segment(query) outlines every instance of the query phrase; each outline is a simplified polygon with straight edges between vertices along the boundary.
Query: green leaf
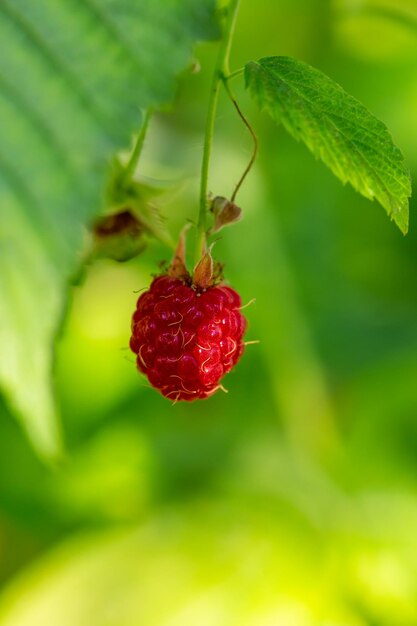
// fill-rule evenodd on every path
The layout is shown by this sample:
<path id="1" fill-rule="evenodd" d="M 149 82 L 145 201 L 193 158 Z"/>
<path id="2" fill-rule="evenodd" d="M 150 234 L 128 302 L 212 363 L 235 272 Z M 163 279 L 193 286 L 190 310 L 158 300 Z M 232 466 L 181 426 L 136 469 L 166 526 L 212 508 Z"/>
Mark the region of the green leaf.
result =
<path id="1" fill-rule="evenodd" d="M 312 153 L 323 161 L 343 183 L 349 182 L 356 190 L 369 199 L 377 199 L 405 235 L 408 229 L 408 199 L 411 194 L 411 183 L 401 152 L 394 144 L 386 126 L 369 112 L 365 107 L 324 74 L 309 65 L 288 57 L 268 57 L 246 64 L 245 72 L 246 85 L 261 109 L 265 109 L 277 123 L 282 122 L 287 131 L 296 139 L 303 141 Z"/>
<path id="2" fill-rule="evenodd" d="M 217 37 L 213 0 L 59 0 L 3 0 L 0 5 L 0 110 L 1 130 L 0 157 L 0 203 L 2 219 L 0 239 L 0 382 L 10 403 L 20 417 L 37 449 L 46 456 L 56 456 L 60 447 L 55 404 L 51 387 L 54 343 L 64 309 L 66 284 L 76 270 L 81 257 L 83 229 L 101 209 L 109 165 L 116 151 L 129 146 L 131 137 L 141 124 L 140 109 L 167 103 L 173 96 L 176 75 L 189 65 L 194 40 Z"/>

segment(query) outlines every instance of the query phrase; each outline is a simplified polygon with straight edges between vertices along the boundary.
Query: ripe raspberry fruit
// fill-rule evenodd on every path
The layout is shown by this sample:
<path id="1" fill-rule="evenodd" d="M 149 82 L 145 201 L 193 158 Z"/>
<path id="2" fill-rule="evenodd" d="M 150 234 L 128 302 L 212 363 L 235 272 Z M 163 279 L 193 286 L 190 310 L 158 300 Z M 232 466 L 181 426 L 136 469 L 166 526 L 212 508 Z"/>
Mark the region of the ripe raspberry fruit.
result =
<path id="1" fill-rule="evenodd" d="M 223 284 L 202 288 L 192 282 L 189 276 L 178 277 L 166 274 L 154 279 L 149 289 L 139 297 L 132 321 L 131 349 L 137 356 L 137 368 L 147 376 L 150 383 L 166 397 L 176 401 L 190 401 L 207 398 L 220 388 L 220 379 L 236 365 L 244 350 L 243 338 L 246 328 L 246 320 L 240 312 L 241 299 L 237 292 Z"/>

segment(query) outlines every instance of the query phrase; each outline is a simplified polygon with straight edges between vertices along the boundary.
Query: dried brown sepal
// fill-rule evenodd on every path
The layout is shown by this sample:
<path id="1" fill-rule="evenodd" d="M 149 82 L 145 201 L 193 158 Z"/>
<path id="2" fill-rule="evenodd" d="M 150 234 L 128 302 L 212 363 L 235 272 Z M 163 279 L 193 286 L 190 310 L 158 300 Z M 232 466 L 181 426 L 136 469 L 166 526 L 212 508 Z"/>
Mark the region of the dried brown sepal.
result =
<path id="1" fill-rule="evenodd" d="M 95 256 L 110 258 L 119 262 L 123 262 L 129 260 L 142 252 L 146 245 L 143 235 L 147 232 L 146 228 L 134 214 L 130 209 L 127 208 L 119 212 L 101 217 L 94 223 L 92 227 L 94 238 L 94 247 L 93 252 Z"/>
<path id="2" fill-rule="evenodd" d="M 143 226 L 136 217 L 128 208 L 112 215 L 107 215 L 98 219 L 93 226 L 93 231 L 96 237 L 101 238 L 106 238 L 116 236 L 124 235 L 139 236 L 144 230 Z"/>
<path id="3" fill-rule="evenodd" d="M 194 286 L 200 289 L 206 289 L 214 285 L 215 281 L 215 276 L 213 259 L 211 254 L 212 244 L 204 254 L 200 260 L 196 265 L 193 272 L 192 282 Z"/>
<path id="4" fill-rule="evenodd" d="M 186 266 L 186 235 L 190 226 L 188 223 L 181 231 L 179 238 L 177 247 L 175 253 L 168 271 L 168 275 L 181 279 L 189 279 L 190 277 L 189 273 Z"/>
<path id="5" fill-rule="evenodd" d="M 226 226 L 238 222 L 242 217 L 242 209 L 233 202 L 224 197 L 218 196 L 213 199 L 210 209 L 214 215 L 215 219 L 213 226 L 210 231 L 210 233 L 216 233 Z"/>

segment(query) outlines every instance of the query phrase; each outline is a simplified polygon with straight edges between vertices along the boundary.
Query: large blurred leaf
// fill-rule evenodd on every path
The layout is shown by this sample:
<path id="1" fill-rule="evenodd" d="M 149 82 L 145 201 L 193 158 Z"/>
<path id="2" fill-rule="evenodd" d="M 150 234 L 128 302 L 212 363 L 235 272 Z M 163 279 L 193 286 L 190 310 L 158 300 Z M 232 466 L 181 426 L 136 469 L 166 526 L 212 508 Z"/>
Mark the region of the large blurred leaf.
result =
<path id="1" fill-rule="evenodd" d="M 281 122 L 294 138 L 302 140 L 314 155 L 322 160 L 343 183 L 349 182 L 356 190 L 369 199 L 376 198 L 404 233 L 408 231 L 408 199 L 411 193 L 410 179 L 400 151 L 394 144 L 386 126 L 376 118 L 360 103 L 346 92 L 336 83 L 315 68 L 289 57 L 266 57 L 256 62 L 249 62 L 245 67 L 246 84 L 260 107 L 266 109 L 276 122 Z"/>
<path id="2" fill-rule="evenodd" d="M 52 345 L 63 309 L 66 282 L 78 264 L 83 233 L 82 229 L 100 209 L 101 197 L 110 158 L 116 150 L 128 145 L 133 131 L 140 125 L 139 109 L 167 102 L 173 95 L 175 75 L 189 63 L 193 40 L 216 37 L 213 0 L 64 0 L 55 3 L 49 0 L 4 0 L 0 5 L 0 109 L 1 131 L 0 164 L 0 203 L 2 219 L 0 241 L 1 268 L 0 279 L 0 382 L 38 449 L 47 455 L 55 454 L 59 447 L 59 436 L 51 387 Z"/>

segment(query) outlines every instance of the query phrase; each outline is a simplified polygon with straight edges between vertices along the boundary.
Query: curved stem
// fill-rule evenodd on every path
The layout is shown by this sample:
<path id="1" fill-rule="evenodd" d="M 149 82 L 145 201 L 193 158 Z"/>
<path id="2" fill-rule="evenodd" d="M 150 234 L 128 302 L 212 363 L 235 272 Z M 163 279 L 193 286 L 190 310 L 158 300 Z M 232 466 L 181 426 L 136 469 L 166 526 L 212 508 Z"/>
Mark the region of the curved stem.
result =
<path id="1" fill-rule="evenodd" d="M 201 170 L 200 197 L 199 210 L 197 226 L 196 253 L 196 264 L 201 257 L 205 245 L 206 231 L 207 198 L 208 184 L 208 175 L 215 120 L 220 86 L 223 74 L 229 74 L 229 58 L 233 34 L 240 0 L 230 0 L 228 7 L 222 38 L 213 75 L 209 103 L 206 123 L 203 156 Z"/>
<path id="2" fill-rule="evenodd" d="M 250 124 L 244 115 L 239 106 L 229 85 L 227 81 L 230 76 L 228 77 L 223 77 L 223 82 L 226 90 L 238 114 L 247 128 L 253 140 L 253 150 L 251 158 L 236 186 L 231 197 L 231 202 L 234 202 L 237 194 L 247 175 L 251 169 L 256 159 L 257 154 L 258 150 L 258 141 L 255 133 Z"/>
<path id="3" fill-rule="evenodd" d="M 143 146 L 149 123 L 152 113 L 152 108 L 148 108 L 145 112 L 142 125 L 136 139 L 134 147 L 123 173 L 123 182 L 129 181 L 133 176 L 135 172 L 140 156 Z"/>

